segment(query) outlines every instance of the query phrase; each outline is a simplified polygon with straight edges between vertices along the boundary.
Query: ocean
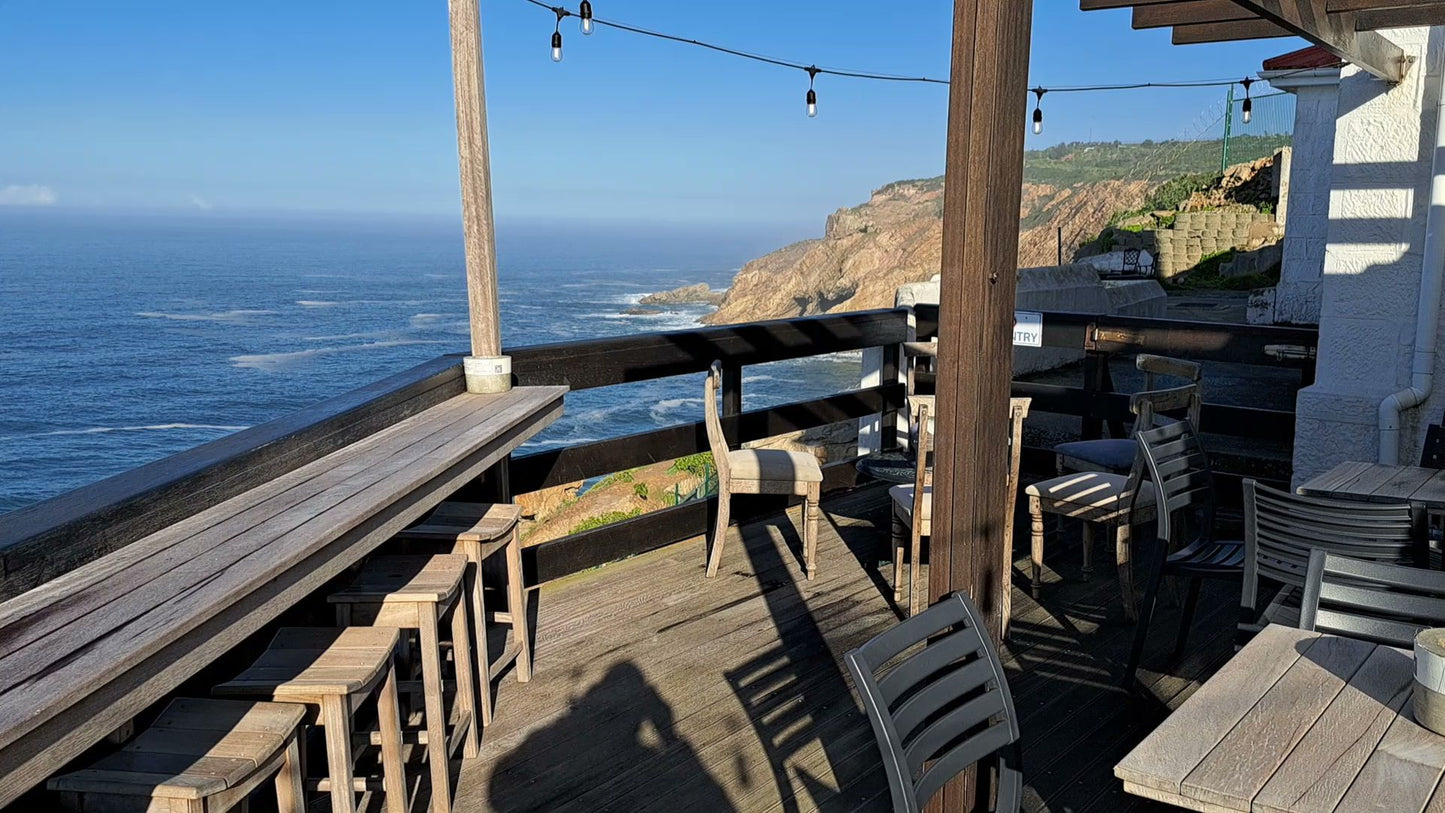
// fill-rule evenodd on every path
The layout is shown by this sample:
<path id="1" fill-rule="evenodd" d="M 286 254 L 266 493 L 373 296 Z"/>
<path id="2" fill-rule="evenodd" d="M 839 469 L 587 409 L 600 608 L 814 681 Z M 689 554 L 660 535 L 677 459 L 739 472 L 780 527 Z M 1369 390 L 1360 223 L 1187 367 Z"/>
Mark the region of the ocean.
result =
<path id="1" fill-rule="evenodd" d="M 106 215 L 48 211 L 0 212 L 0 512 L 9 511 L 291 412 L 443 354 L 469 349 L 460 226 L 441 221 L 289 217 Z M 504 345 L 513 346 L 695 327 L 706 306 L 672 307 L 662 315 L 628 316 L 621 312 L 644 294 L 698 282 L 725 288 L 743 262 L 808 235 L 795 228 L 718 228 L 558 223 L 504 223 L 499 226 L 499 276 Z M 702 376 L 698 374 L 568 394 L 565 417 L 525 447 L 522 453 L 700 420 Z M 744 406 L 750 409 L 827 394 L 858 385 L 856 353 L 747 367 Z"/>

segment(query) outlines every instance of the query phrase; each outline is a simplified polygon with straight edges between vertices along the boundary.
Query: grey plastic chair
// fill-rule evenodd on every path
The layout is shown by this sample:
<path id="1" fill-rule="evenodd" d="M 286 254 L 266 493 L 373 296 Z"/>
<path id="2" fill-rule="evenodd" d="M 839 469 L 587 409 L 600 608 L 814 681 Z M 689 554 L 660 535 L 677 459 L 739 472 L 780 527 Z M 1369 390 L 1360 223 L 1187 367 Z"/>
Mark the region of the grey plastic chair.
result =
<path id="1" fill-rule="evenodd" d="M 1023 784 L 1018 747 L 1019 729 L 1011 695 L 997 653 L 987 637 L 975 607 L 962 593 L 956 593 L 865 643 L 845 656 L 852 679 L 863 701 L 882 756 L 896 813 L 917 813 L 937 791 L 966 768 L 992 755 L 998 755 L 996 811 L 1018 811 Z M 909 655 L 879 678 L 876 674 L 881 667 L 930 638 L 932 643 Z"/>
<path id="2" fill-rule="evenodd" d="M 1203 578 L 1232 579 L 1242 574 L 1245 547 L 1239 541 L 1219 541 L 1214 538 L 1216 500 L 1212 470 L 1205 450 L 1191 421 L 1185 420 L 1136 434 L 1141 459 L 1150 480 L 1154 483 L 1156 496 L 1156 564 L 1147 593 L 1124 676 L 1124 687 L 1134 689 L 1134 680 L 1157 604 L 1159 589 L 1163 578 L 1171 576 L 1188 579 L 1188 586 L 1172 657 L 1177 659 L 1184 650 Z M 1175 521 L 1186 514 L 1193 514 L 1197 537 L 1172 554 L 1168 552 L 1171 542 L 1176 539 L 1176 527 L 1183 528 L 1189 524 Z"/>
<path id="3" fill-rule="evenodd" d="M 1404 648 L 1410 648 L 1416 635 L 1422 629 L 1445 626 L 1445 573 L 1418 568 L 1360 560 L 1316 550 L 1310 555 L 1299 628 L 1338 634 Z"/>
<path id="4" fill-rule="evenodd" d="M 1428 533 L 1425 510 L 1406 504 L 1382 504 L 1304 497 L 1277 490 L 1246 479 L 1244 485 L 1245 551 L 1242 594 L 1237 644 L 1243 645 L 1268 622 L 1297 627 L 1311 551 L 1316 549 L 1364 560 L 1423 566 L 1428 560 Z M 1266 606 L 1260 607 L 1260 579 L 1281 587 Z"/>

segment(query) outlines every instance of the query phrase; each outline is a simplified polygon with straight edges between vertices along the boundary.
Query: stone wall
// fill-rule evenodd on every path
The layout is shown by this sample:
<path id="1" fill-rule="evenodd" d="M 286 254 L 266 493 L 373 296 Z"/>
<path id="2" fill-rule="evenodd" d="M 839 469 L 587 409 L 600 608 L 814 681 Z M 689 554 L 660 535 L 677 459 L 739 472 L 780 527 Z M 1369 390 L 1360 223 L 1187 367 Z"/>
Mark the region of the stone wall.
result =
<path id="1" fill-rule="evenodd" d="M 1206 256 L 1233 249 L 1243 248 L 1253 239 L 1261 239 L 1274 232 L 1277 227 L 1273 215 L 1246 210 L 1220 210 L 1179 212 L 1171 229 L 1137 232 L 1115 231 L 1114 248 L 1139 249 L 1149 252 L 1155 259 L 1159 279 L 1166 279 L 1190 271 Z"/>

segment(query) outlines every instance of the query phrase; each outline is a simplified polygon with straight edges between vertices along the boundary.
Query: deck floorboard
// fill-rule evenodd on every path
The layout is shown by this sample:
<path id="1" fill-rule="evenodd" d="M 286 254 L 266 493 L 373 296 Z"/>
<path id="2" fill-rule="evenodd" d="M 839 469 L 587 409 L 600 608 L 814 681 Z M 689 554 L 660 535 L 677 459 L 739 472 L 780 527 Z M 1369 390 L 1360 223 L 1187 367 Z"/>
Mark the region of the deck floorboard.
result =
<path id="1" fill-rule="evenodd" d="M 718 579 L 704 580 L 705 542 L 700 538 L 543 586 L 534 597 L 535 675 L 528 685 L 502 676 L 495 721 L 484 736 L 482 754 L 462 767 L 456 809 L 469 811 L 602 810 L 872 811 L 888 809 L 888 798 L 871 731 L 852 692 L 840 656 L 897 621 L 889 584 L 887 495 L 882 488 L 867 488 L 825 500 L 816 581 L 803 579 L 796 511 L 734 529 Z M 1156 810 L 1159 806 L 1124 796 L 1112 765 L 1233 653 L 1233 593 L 1224 585 L 1205 587 L 1188 657 L 1160 674 L 1178 612 L 1165 602 L 1141 672 L 1152 698 L 1131 700 L 1115 687 L 1134 629 L 1122 620 L 1113 573 L 1102 568 L 1087 582 L 1081 575 L 1076 532 L 1064 543 L 1050 544 L 1041 602 L 1029 598 L 1026 559 L 1016 562 L 1013 637 L 1003 654 L 1022 724 L 1028 810 Z"/>

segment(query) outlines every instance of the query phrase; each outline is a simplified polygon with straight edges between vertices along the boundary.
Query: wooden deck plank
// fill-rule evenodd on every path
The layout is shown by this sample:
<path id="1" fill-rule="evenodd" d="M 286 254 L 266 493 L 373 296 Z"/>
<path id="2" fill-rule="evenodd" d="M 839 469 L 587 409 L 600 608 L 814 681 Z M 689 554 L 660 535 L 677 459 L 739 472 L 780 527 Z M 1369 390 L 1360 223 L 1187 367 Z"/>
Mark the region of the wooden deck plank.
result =
<path id="1" fill-rule="evenodd" d="M 481 758 L 465 763 L 458 789 L 457 810 L 654 810 L 709 809 L 749 811 L 887 810 L 889 800 L 873 736 L 840 662 L 843 653 L 896 622 L 887 563 L 888 502 L 883 488 L 867 488 L 824 500 L 817 581 L 805 581 L 798 556 L 797 511 L 732 531 L 732 570 L 705 581 L 705 542 L 700 538 L 540 587 L 536 596 L 537 669 L 530 684 L 501 680 L 495 723 L 484 733 Z M 1144 736 L 1163 711 L 1140 717 L 1115 686 L 1133 631 L 1122 619 L 1112 578 L 1080 579 L 1077 544 L 1057 544 L 1041 601 L 1028 597 L 1026 578 L 1014 598 L 1015 636 L 1002 653 L 1024 726 L 1025 776 L 1036 775 L 1045 794 L 1034 794 L 1026 810 L 1061 809 L 1054 797 L 1090 800 L 1121 784 L 1111 775 L 1114 760 Z M 1206 589 L 1197 620 L 1196 642 L 1183 663 L 1149 679 L 1166 707 L 1175 705 L 1232 652 L 1234 591 Z M 1165 621 L 1152 641 L 1145 665 L 1159 665 L 1170 636 Z M 1113 710 L 1099 723 L 1101 703 Z"/>

